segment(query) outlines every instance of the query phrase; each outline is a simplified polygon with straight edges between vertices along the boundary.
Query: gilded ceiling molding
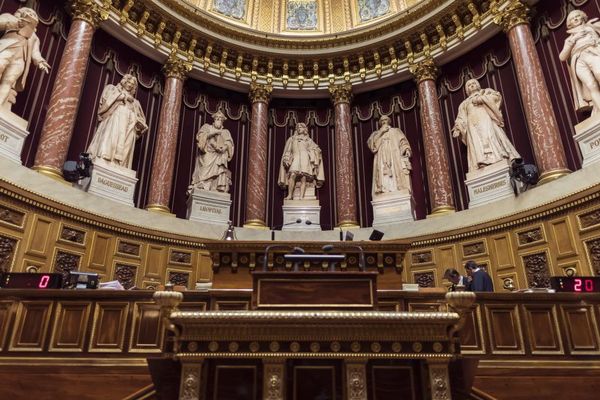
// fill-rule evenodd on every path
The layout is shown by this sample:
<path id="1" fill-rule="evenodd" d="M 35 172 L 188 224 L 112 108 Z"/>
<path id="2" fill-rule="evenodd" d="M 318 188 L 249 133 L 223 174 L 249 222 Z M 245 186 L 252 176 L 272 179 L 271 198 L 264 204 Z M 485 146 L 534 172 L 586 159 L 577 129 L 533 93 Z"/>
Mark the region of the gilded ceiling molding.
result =
<path id="1" fill-rule="evenodd" d="M 82 20 L 87 22 L 95 28 L 99 27 L 99 24 L 108 19 L 111 5 L 111 0 L 103 0 L 100 2 L 96 2 L 93 0 L 70 0 L 70 9 L 73 20 Z"/>
<path id="2" fill-rule="evenodd" d="M 517 25 L 525 24 L 529 24 L 529 7 L 519 0 L 510 0 L 508 6 L 499 11 L 495 9 L 494 21 L 497 25 L 501 26 L 504 32 L 508 32 Z"/>
<path id="3" fill-rule="evenodd" d="M 420 83 L 426 80 L 435 80 L 437 78 L 439 71 L 433 59 L 431 58 L 427 58 L 421 61 L 410 65 L 410 71 L 414 78 L 417 83 Z"/>
<path id="4" fill-rule="evenodd" d="M 329 92 L 331 96 L 332 102 L 336 105 L 340 103 L 350 103 L 352 99 L 352 84 L 348 83 L 343 83 L 345 84 L 333 85 L 333 84 L 329 86 Z"/>
<path id="5" fill-rule="evenodd" d="M 271 85 L 260 84 L 256 83 L 251 83 L 250 88 L 249 97 L 252 103 L 258 102 L 269 103 L 270 97 L 273 89 Z"/>
<path id="6" fill-rule="evenodd" d="M 192 64 L 186 60 L 180 59 L 176 55 L 172 54 L 167 60 L 162 69 L 165 77 L 169 78 L 173 78 L 181 80 L 185 80 L 188 74 L 192 69 Z"/>

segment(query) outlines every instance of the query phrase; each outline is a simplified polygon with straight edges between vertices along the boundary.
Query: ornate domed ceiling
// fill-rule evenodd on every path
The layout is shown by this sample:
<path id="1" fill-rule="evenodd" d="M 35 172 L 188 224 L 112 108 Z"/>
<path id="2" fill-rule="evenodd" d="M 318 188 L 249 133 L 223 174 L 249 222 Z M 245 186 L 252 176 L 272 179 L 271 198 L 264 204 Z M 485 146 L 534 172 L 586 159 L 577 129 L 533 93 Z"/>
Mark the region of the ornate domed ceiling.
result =
<path id="1" fill-rule="evenodd" d="M 212 14 L 226 23 L 236 24 L 266 33 L 288 35 L 323 35 L 340 33 L 368 25 L 379 23 L 395 15 L 410 13 L 413 7 L 425 3 L 433 3 L 429 0 L 282 0 L 278 1 L 268 0 L 185 0 L 186 3 Z"/>
<path id="2" fill-rule="evenodd" d="M 105 29 L 157 60 L 164 61 L 167 56 L 183 60 L 194 77 L 237 90 L 248 90 L 249 83 L 264 83 L 285 95 L 292 90 L 295 96 L 327 95 L 327 89 L 331 84 L 351 83 L 356 92 L 408 78 L 410 66 L 420 59 L 433 58 L 442 63 L 461 54 L 499 30 L 493 22 L 494 16 L 510 8 L 511 0 L 204 0 L 90 0 L 111 11 Z"/>

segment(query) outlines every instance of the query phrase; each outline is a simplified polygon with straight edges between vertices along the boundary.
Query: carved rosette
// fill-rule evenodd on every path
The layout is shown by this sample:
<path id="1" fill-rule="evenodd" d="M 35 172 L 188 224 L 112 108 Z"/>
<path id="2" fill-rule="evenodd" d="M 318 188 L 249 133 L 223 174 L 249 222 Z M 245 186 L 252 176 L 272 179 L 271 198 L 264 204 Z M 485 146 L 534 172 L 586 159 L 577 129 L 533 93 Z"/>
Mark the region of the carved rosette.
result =
<path id="1" fill-rule="evenodd" d="M 546 253 L 539 253 L 526 256 L 523 257 L 523 259 L 526 271 L 528 283 L 528 287 L 533 288 L 545 288 L 550 287 L 550 278 L 548 268 L 547 256 Z"/>
<path id="2" fill-rule="evenodd" d="M 70 0 L 70 7 L 73 20 L 81 20 L 89 23 L 95 29 L 104 21 L 108 19 L 111 2 L 110 0 L 104 0 L 101 5 L 97 4 L 94 0 Z"/>
<path id="3" fill-rule="evenodd" d="M 342 103 L 350 103 L 352 99 L 352 86 L 349 82 L 344 84 L 334 85 L 330 85 L 329 90 L 331 97 L 332 102 L 336 105 Z"/>
<path id="4" fill-rule="evenodd" d="M 529 8 L 519 0 L 512 0 L 507 7 L 501 10 L 497 11 L 497 13 L 494 17 L 494 23 L 502 27 L 505 33 L 509 31 L 516 26 L 529 23 Z"/>
<path id="5" fill-rule="evenodd" d="M 17 240 L 8 237 L 0 236 L 0 272 L 8 272 L 11 266 L 14 253 L 16 246 Z"/>
<path id="6" fill-rule="evenodd" d="M 181 59 L 174 56 L 170 56 L 164 65 L 162 70 L 166 78 L 173 78 L 178 79 L 183 81 L 187 78 L 187 74 L 192 70 L 192 64 L 186 60 Z"/>
<path id="7" fill-rule="evenodd" d="M 268 85 L 255 83 L 252 83 L 250 87 L 249 95 L 250 103 L 261 102 L 269 104 L 270 98 L 272 91 L 272 85 Z"/>
<path id="8" fill-rule="evenodd" d="M 195 400 L 200 399 L 200 382 L 201 364 L 184 364 L 182 369 L 181 376 L 181 382 L 179 400 Z"/>
<path id="9" fill-rule="evenodd" d="M 419 62 L 410 65 L 410 71 L 414 78 L 417 84 L 427 80 L 435 80 L 437 78 L 439 71 L 432 58 L 427 58 Z"/>
<path id="10" fill-rule="evenodd" d="M 346 381 L 348 397 L 349 400 L 367 400 L 366 368 L 364 364 L 346 364 Z"/>
<path id="11" fill-rule="evenodd" d="M 264 399 L 269 400 L 284 400 L 284 362 L 265 362 L 264 369 L 264 378 L 263 387 Z"/>

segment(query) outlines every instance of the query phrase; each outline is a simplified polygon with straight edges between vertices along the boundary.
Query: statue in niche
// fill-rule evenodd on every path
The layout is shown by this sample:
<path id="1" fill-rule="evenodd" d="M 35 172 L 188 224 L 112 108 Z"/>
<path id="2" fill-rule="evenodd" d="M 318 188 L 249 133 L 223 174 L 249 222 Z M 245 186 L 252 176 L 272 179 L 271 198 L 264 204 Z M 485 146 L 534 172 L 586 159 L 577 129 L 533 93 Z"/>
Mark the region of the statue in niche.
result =
<path id="1" fill-rule="evenodd" d="M 36 12 L 30 8 L 24 7 L 17 10 L 13 15 L 6 13 L 0 15 L 0 29 L 5 32 L 0 41 L 0 107 L 4 108 L 14 104 L 16 93 L 24 90 L 27 76 L 31 64 L 48 74 L 50 66 L 42 56 L 40 50 L 40 42 L 35 32 L 39 21 Z"/>
<path id="2" fill-rule="evenodd" d="M 592 108 L 592 114 L 600 113 L 600 24 L 597 17 L 589 20 L 587 14 L 580 10 L 575 10 L 569 13 L 566 23 L 569 36 L 565 41 L 564 47 L 559 56 L 561 60 L 567 62 L 572 85 L 576 111 L 584 111 Z"/>
<path id="3" fill-rule="evenodd" d="M 98 116 L 99 124 L 87 151 L 93 159 L 100 159 L 111 165 L 128 169 L 132 169 L 133 152 L 135 141 L 142 134 L 148 130 L 145 116 L 139 101 L 135 98 L 138 84 L 137 79 L 132 75 L 126 74 L 117 85 L 106 85 L 103 91 L 98 109 Z"/>
<path id="4" fill-rule="evenodd" d="M 500 107 L 502 102 L 502 97 L 500 93 L 490 88 L 482 89 L 477 79 L 471 79 L 466 82 L 466 92 L 468 97 L 460 104 L 457 117 L 452 131 L 453 137 L 460 137 L 462 141 L 467 147 L 468 168 L 471 173 L 492 164 L 505 160 L 509 162 L 516 158 L 520 158 L 519 154 L 509 140 L 504 130 L 504 122 Z"/>
<path id="5" fill-rule="evenodd" d="M 373 168 L 373 178 L 372 191 L 373 197 L 380 194 L 405 190 L 411 191 L 410 173 L 412 168 L 410 160 L 412 153 L 410 145 L 404 133 L 399 128 L 395 128 L 390 126 L 391 119 L 384 115 L 379 118 L 380 126 L 378 130 L 374 131 L 368 139 L 367 144 L 370 150 L 375 154 Z"/>
<path id="6" fill-rule="evenodd" d="M 286 142 L 280 166 L 278 184 L 281 188 L 289 190 L 285 200 L 293 200 L 296 186 L 299 181 L 300 184 L 299 199 L 304 199 L 307 187 L 310 186 L 320 188 L 324 182 L 324 172 L 321 148 L 310 138 L 308 129 L 305 123 L 298 123 L 294 133 Z"/>
<path id="7" fill-rule="evenodd" d="M 206 123 L 201 127 L 196 136 L 197 144 L 200 153 L 196 158 L 196 162 L 191 184 L 189 188 L 190 194 L 195 188 L 210 191 L 214 191 L 228 193 L 232 181 L 231 176 L 231 172 L 228 168 L 228 162 L 232 159 L 234 152 L 234 146 L 232 137 L 229 131 L 223 127 L 223 123 L 228 118 L 220 111 L 215 112 L 217 113 L 212 114 L 213 124 Z"/>

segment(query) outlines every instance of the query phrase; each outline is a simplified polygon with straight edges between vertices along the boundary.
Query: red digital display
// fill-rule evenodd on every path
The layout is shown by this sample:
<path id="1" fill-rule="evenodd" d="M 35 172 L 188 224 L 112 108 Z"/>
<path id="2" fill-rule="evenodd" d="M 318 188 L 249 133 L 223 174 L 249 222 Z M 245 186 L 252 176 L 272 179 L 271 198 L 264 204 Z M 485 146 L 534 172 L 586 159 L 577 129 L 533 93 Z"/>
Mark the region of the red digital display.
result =
<path id="1" fill-rule="evenodd" d="M 59 273 L 16 273 L 8 272 L 10 273 L 0 274 L 0 288 L 26 289 L 57 289 L 62 288 L 63 275 Z"/>
<path id="2" fill-rule="evenodd" d="M 551 284 L 552 288 L 559 292 L 591 293 L 600 292 L 600 277 L 551 277 Z"/>

